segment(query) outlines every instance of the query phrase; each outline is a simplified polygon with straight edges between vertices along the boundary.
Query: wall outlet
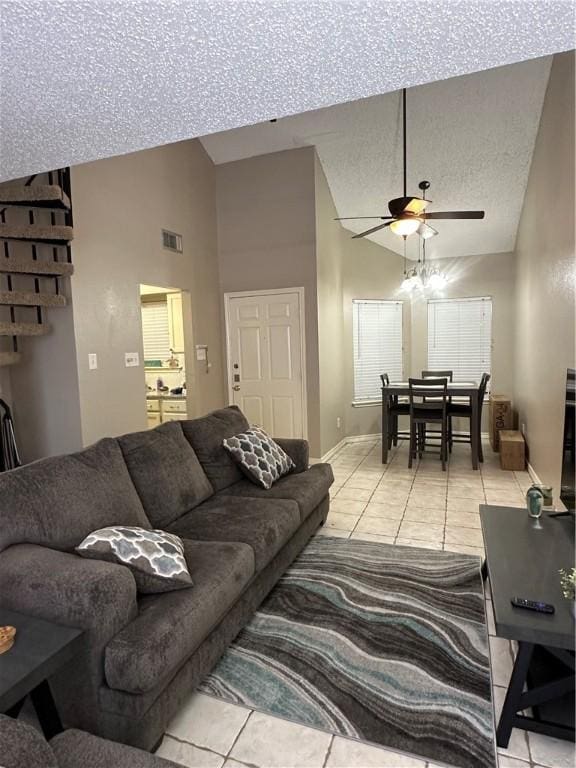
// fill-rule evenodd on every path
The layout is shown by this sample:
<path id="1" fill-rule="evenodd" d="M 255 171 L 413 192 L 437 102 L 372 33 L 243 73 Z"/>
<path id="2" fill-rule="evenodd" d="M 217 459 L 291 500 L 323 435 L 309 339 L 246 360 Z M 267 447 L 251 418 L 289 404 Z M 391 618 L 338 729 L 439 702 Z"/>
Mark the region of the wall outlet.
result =
<path id="1" fill-rule="evenodd" d="M 522 422 L 521 425 L 521 433 L 524 437 L 526 433 L 526 426 L 524 422 Z"/>
<path id="2" fill-rule="evenodd" d="M 341 429 L 341 417 L 337 417 L 336 420 L 336 425 L 337 429 Z"/>
<path id="3" fill-rule="evenodd" d="M 131 353 L 125 353 L 125 367 L 137 367 L 140 365 L 139 358 L 139 352 L 133 352 Z"/>
<path id="4" fill-rule="evenodd" d="M 95 370 L 98 368 L 98 364 L 97 355 L 96 353 L 89 353 L 88 356 L 88 364 L 89 370 Z"/>

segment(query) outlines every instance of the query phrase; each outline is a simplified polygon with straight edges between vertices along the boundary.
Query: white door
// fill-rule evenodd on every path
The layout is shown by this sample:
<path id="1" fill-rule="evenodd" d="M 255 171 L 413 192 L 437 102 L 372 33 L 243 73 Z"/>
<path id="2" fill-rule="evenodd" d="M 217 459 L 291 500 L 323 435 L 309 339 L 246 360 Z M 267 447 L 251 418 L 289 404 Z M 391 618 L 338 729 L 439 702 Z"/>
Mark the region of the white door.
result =
<path id="1" fill-rule="evenodd" d="M 228 297 L 228 362 L 232 401 L 243 411 L 250 423 L 261 425 L 270 435 L 278 437 L 303 437 L 303 383 L 301 339 L 301 296 L 299 292 L 257 294 Z"/>

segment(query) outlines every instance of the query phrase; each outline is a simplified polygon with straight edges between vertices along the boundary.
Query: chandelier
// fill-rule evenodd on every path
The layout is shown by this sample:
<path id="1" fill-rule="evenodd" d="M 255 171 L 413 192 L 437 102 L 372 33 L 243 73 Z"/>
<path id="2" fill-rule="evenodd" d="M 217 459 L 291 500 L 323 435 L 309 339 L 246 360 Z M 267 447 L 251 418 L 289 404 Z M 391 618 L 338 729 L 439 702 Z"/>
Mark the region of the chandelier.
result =
<path id="1" fill-rule="evenodd" d="M 406 236 L 404 236 L 404 278 L 400 288 L 404 292 L 411 293 L 417 289 L 423 292 L 430 291 L 437 291 L 441 290 L 448 284 L 449 280 L 446 274 L 437 267 L 426 263 L 426 238 L 422 238 L 422 259 L 419 254 L 418 264 L 410 270 L 407 269 L 406 254 Z"/>

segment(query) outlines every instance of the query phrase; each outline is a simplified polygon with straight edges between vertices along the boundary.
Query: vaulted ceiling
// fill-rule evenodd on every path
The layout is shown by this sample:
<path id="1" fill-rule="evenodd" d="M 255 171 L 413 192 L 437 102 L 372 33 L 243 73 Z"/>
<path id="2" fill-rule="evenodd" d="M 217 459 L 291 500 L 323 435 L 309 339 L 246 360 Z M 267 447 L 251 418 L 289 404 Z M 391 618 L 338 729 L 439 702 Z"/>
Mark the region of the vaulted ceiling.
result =
<path id="1" fill-rule="evenodd" d="M 408 194 L 419 195 L 418 182 L 425 179 L 432 183 L 427 196 L 433 201 L 428 211 L 485 209 L 485 219 L 476 221 L 434 221 L 433 225 L 440 235 L 427 241 L 427 256 L 440 258 L 512 251 L 514 244 L 552 59 L 548 57 L 412 88 L 407 93 L 408 141 Z M 339 216 L 388 215 L 387 201 L 403 194 L 400 91 L 371 98 L 203 137 L 203 144 L 215 163 L 219 164 L 255 155 L 309 145 L 316 146 Z M 402 254 L 403 239 L 386 229 L 369 236 L 371 240 Z M 342 222 L 352 236 L 381 222 L 375 221 Z M 418 259 L 418 235 L 407 241 L 407 258 Z"/>
<path id="2" fill-rule="evenodd" d="M 46 1 L 14 0 L 1 3 L 0 30 L 3 51 L 0 60 L 0 181 L 61 166 L 84 162 L 298 113 L 541 56 L 574 47 L 573 0 L 387 0 L 245 0 L 236 3 L 217 0 Z"/>

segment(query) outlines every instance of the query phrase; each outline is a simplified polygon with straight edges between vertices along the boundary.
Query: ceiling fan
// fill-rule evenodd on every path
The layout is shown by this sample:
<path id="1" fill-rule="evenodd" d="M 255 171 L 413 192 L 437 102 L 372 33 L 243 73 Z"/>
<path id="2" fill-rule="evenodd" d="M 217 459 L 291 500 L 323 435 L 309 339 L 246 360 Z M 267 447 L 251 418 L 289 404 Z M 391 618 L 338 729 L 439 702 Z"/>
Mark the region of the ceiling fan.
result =
<path id="1" fill-rule="evenodd" d="M 336 221 L 367 219 L 378 219 L 385 222 L 353 236 L 353 239 L 361 238 L 388 227 L 397 235 L 404 237 L 416 233 L 426 239 L 439 233 L 426 222 L 430 220 L 451 219 L 484 219 L 485 211 L 470 211 L 426 212 L 427 207 L 432 201 L 426 199 L 425 194 L 430 185 L 429 181 L 420 181 L 419 186 L 422 192 L 422 198 L 407 195 L 407 150 L 406 127 L 406 88 L 402 92 L 403 122 L 403 196 L 389 201 L 388 206 L 391 216 L 379 216 L 339 217 Z"/>

